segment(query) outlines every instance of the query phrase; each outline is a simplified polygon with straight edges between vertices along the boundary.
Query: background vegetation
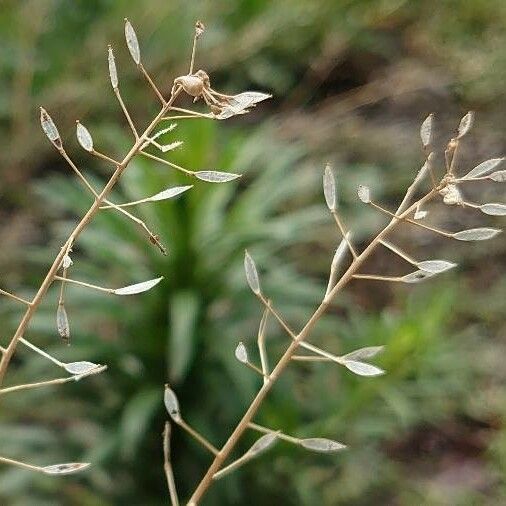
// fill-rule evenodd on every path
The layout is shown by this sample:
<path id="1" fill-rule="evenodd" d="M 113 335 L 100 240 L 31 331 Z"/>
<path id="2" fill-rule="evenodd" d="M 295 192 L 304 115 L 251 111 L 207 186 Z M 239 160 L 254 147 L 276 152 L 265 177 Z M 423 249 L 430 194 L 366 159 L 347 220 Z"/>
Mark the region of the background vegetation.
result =
<path id="1" fill-rule="evenodd" d="M 69 287 L 68 308 L 74 339 L 69 349 L 58 340 L 54 324 L 57 294 L 53 291 L 26 336 L 64 360 L 86 359 L 110 365 L 107 373 L 78 384 L 3 397 L 0 415 L 0 453 L 42 465 L 56 461 L 91 460 L 95 466 L 82 476 L 56 479 L 9 468 L 0 469 L 0 503 L 11 505 L 166 505 L 160 438 L 165 415 L 162 404 L 163 384 L 169 379 L 182 401 L 186 418 L 220 445 L 259 385 L 257 379 L 235 361 L 233 351 L 238 339 L 253 342 L 261 310 L 246 286 L 242 270 L 242 251 L 249 246 L 262 269 L 266 290 L 296 328 L 305 321 L 324 291 L 331 252 L 339 239 L 323 207 L 321 176 L 324 161 L 331 159 L 338 173 L 345 216 L 359 241 L 364 241 L 384 220 L 355 202 L 356 183 L 367 183 L 391 207 L 422 162 L 417 130 L 420 122 L 431 110 L 438 113 L 439 132 L 449 136 L 465 111 L 475 109 L 478 122 L 462 153 L 465 166 L 505 153 L 506 4 L 501 0 L 317 0 L 178 1 L 30 0 L 2 2 L 0 13 L 0 130 L 3 148 L 0 153 L 0 269 L 3 286 L 31 293 L 78 215 L 88 206 L 88 198 L 39 130 L 37 105 L 44 105 L 55 118 L 71 152 L 93 178 L 106 178 L 109 170 L 86 157 L 73 139 L 74 120 L 82 119 L 103 149 L 121 154 L 131 141 L 108 83 L 105 47 L 115 45 L 123 94 L 138 124 L 144 124 L 158 106 L 133 67 L 123 42 L 123 18 L 127 15 L 137 29 L 146 64 L 166 91 L 174 77 L 185 72 L 194 20 L 201 19 L 208 25 L 196 66 L 208 70 L 217 89 L 237 92 L 247 89 L 270 90 L 275 97 L 249 116 L 218 124 L 194 120 L 177 128 L 186 145 L 173 158 L 189 167 L 226 169 L 246 174 L 241 183 L 216 186 L 200 184 L 178 201 L 142 207 L 142 214 L 162 236 L 171 253 L 164 259 L 132 225 L 113 213 L 100 215 L 78 243 L 74 276 L 113 287 L 161 274 L 167 278 L 153 293 L 121 301 Z M 440 257 L 459 262 L 458 270 L 414 289 L 373 283 L 354 283 L 316 330 L 313 340 L 338 352 L 374 344 L 388 344 L 380 363 L 389 373 L 380 379 L 358 378 L 330 366 L 292 367 L 269 397 L 258 421 L 301 436 L 318 434 L 348 443 L 350 450 L 328 458 L 283 445 L 217 485 L 205 504 L 238 504 L 253 496 L 257 504 L 294 504 L 497 505 L 506 503 L 505 285 L 502 273 L 506 250 L 504 238 L 474 246 L 450 244 L 410 228 L 403 228 L 396 239 L 422 258 Z M 184 180 L 156 163 L 136 160 L 121 182 L 116 197 L 132 200 Z M 173 444 L 176 477 L 182 495 L 192 490 L 210 457 L 176 429 Z M 47 363 L 19 349 L 8 382 L 22 382 L 53 375 Z M 19 306 L 0 300 L 1 343 L 6 343 L 20 316 Z M 371 260 L 370 268 L 399 273 L 401 266 L 383 251 Z M 430 219 L 450 227 L 458 223 L 441 205 L 431 210 Z M 276 353 L 287 339 L 271 321 L 268 346 Z M 483 217 L 464 211 L 456 216 L 461 224 L 473 226 Z M 494 187 L 480 199 L 504 201 L 504 190 Z"/>

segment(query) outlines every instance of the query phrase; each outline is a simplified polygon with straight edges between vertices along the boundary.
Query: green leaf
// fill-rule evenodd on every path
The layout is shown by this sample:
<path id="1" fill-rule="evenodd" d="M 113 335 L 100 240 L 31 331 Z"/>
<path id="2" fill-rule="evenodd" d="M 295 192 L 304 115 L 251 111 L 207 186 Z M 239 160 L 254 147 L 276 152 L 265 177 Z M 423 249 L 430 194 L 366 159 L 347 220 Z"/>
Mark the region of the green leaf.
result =
<path id="1" fill-rule="evenodd" d="M 142 390 L 132 397 L 127 403 L 123 411 L 120 426 L 120 443 L 123 455 L 128 458 L 132 457 L 137 449 L 141 440 L 145 435 L 149 424 L 160 404 L 160 389 L 154 388 Z"/>
<path id="2" fill-rule="evenodd" d="M 170 332 L 168 347 L 168 362 L 169 376 L 172 382 L 177 382 L 183 380 L 187 373 L 195 350 L 196 340 L 195 332 L 200 306 L 200 298 L 196 292 L 188 291 L 177 292 L 171 299 L 169 308 L 170 322 L 169 332 Z"/>

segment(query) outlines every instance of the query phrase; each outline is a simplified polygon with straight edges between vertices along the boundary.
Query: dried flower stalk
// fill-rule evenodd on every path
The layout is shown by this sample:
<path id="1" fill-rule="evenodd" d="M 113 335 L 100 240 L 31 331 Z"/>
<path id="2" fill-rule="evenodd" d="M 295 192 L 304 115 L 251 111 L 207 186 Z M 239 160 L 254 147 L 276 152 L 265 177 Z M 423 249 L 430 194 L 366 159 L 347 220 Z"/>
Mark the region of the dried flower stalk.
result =
<path id="1" fill-rule="evenodd" d="M 283 371 L 293 362 L 332 362 L 343 366 L 353 373 L 362 376 L 377 376 L 386 372 L 366 361 L 382 351 L 383 347 L 366 347 L 338 357 L 307 342 L 310 333 L 338 293 L 352 280 L 370 280 L 412 283 L 423 281 L 455 267 L 454 263 L 444 260 L 428 260 L 418 261 L 390 242 L 389 237 L 396 228 L 403 224 L 413 225 L 448 238 L 464 241 L 487 240 L 498 234 L 501 230 L 489 228 L 481 228 L 452 232 L 448 232 L 419 222 L 428 214 L 421 208 L 440 196 L 444 204 L 480 209 L 486 214 L 506 215 L 506 205 L 497 203 L 479 205 L 465 202 L 457 186 L 464 182 L 488 180 L 504 182 L 506 178 L 500 171 L 490 174 L 505 158 L 498 158 L 484 162 L 470 172 L 467 177 L 457 178 L 455 174 L 457 167 L 456 157 L 459 144 L 472 126 L 473 115 L 469 112 L 461 121 L 456 139 L 451 139 L 446 150 L 446 164 L 444 173 L 438 183 L 435 171 L 433 153 L 429 153 L 427 160 L 409 187 L 396 212 L 389 211 L 373 201 L 369 187 L 360 185 L 358 189 L 358 199 L 390 217 L 390 221 L 369 243 L 362 252 L 358 252 L 349 240 L 349 234 L 337 213 L 337 196 L 335 180 L 331 168 L 327 165 L 324 172 L 323 184 L 326 203 L 343 238 L 334 256 L 326 292 L 315 312 L 299 332 L 293 331 L 273 305 L 262 292 L 258 270 L 251 255 L 246 250 L 244 263 L 247 283 L 265 308 L 260 327 L 258 342 L 261 358 L 263 382 L 256 395 L 240 420 L 196 487 L 188 503 L 192 506 L 198 505 L 213 482 L 244 464 L 253 457 L 251 450 L 230 464 L 224 465 L 244 433 L 249 428 L 295 444 L 299 444 L 307 449 L 324 452 L 340 450 L 345 447 L 343 444 L 323 438 L 298 439 L 256 424 L 253 420 L 268 393 Z M 419 270 L 400 276 L 386 276 L 379 274 L 367 274 L 360 272 L 367 259 L 381 245 Z M 286 332 L 290 341 L 284 353 L 270 372 L 267 366 L 268 358 L 265 343 L 265 314 L 271 313 Z M 424 121 L 420 132 L 424 149 L 430 148 L 432 139 L 433 114 Z M 337 271 L 347 249 L 351 252 L 351 262 L 338 280 Z M 250 363 L 244 344 L 240 343 L 236 350 L 236 357 L 245 364 Z M 415 199 L 427 174 L 430 176 L 430 188 Z M 312 353 L 308 355 L 298 354 L 299 348 L 303 348 Z"/>
<path id="2" fill-rule="evenodd" d="M 131 23 L 125 18 L 125 36 L 128 49 L 136 65 L 161 104 L 161 109 L 140 134 L 120 94 L 118 72 L 112 48 L 108 46 L 107 61 L 111 85 L 134 138 L 134 143 L 120 161 L 96 150 L 91 131 L 78 121 L 76 125 L 77 139 L 82 148 L 91 155 L 115 166 L 115 170 L 101 190 L 96 191 L 66 152 L 62 138 L 54 121 L 44 108 L 39 109 L 42 131 L 67 163 L 93 199 L 91 206 L 72 231 L 56 256 L 32 300 L 27 300 L 0 288 L 0 294 L 28 306 L 7 346 L 0 348 L 0 395 L 75 381 L 104 371 L 108 367 L 85 361 L 65 364 L 23 338 L 31 321 L 51 285 L 56 281 L 61 281 L 57 307 L 56 328 L 62 339 L 70 345 L 70 326 L 65 304 L 65 289 L 68 283 L 114 295 L 134 295 L 153 288 L 163 278 L 159 278 L 114 289 L 68 278 L 68 270 L 73 262 L 70 257 L 71 250 L 83 231 L 99 212 L 105 212 L 109 209 L 119 212 L 138 225 L 147 234 L 149 241 L 159 248 L 162 253 L 166 254 L 165 248 L 160 242 L 158 235 L 152 232 L 148 225 L 123 207 L 173 198 L 192 187 L 191 185 L 166 189 L 152 196 L 119 205 L 108 200 L 108 196 L 134 157 L 142 155 L 166 164 L 190 177 L 213 183 L 223 183 L 237 179 L 240 175 L 222 171 L 206 170 L 197 171 L 186 169 L 146 151 L 151 145 L 165 153 L 182 146 L 181 140 L 165 144 L 159 143 L 159 138 L 175 128 L 175 124 L 156 132 L 155 130 L 171 111 L 186 112 L 177 119 L 201 117 L 200 113 L 179 108 L 172 105 L 183 91 L 188 91 L 187 81 L 193 79 L 201 83 L 200 79 L 205 73 L 202 69 L 192 78 L 197 39 L 202 35 L 204 28 L 201 22 L 196 24 L 189 79 L 176 78 L 167 100 L 142 63 L 138 38 Z M 46 358 L 72 375 L 66 377 L 1 388 L 12 358 L 20 342 L 36 353 Z M 219 100 L 213 97 L 219 95 L 207 85 L 209 77 L 202 87 L 203 98 L 214 110 L 207 117 L 215 119 L 226 119 L 216 114 L 217 109 L 228 107 L 226 118 L 248 112 L 247 108 L 253 106 L 270 95 L 254 92 L 245 92 L 236 96 L 223 96 Z M 0 462 L 48 474 L 66 474 L 84 469 L 88 464 L 61 464 L 43 467 L 28 464 L 5 457 L 0 457 Z M 178 424 L 214 454 L 218 454 L 218 450 L 181 419 Z M 177 505 L 177 497 L 169 460 L 166 452 L 166 469 L 172 501 Z M 164 439 L 164 447 L 168 451 L 168 427 Z"/>

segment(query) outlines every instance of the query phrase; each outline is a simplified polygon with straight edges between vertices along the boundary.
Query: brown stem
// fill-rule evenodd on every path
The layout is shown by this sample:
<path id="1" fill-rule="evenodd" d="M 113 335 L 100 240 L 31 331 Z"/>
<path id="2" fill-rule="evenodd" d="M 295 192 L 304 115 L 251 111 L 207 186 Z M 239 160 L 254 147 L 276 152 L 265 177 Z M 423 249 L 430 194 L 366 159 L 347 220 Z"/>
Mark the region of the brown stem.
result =
<path id="1" fill-rule="evenodd" d="M 142 135 L 136 138 L 135 142 L 130 150 L 118 166 L 105 186 L 76 227 L 72 232 L 53 262 L 30 305 L 23 316 L 15 333 L 5 350 L 0 361 L 0 387 L 3 382 L 6 371 L 19 341 L 40 304 L 49 287 L 51 286 L 58 271 L 65 255 L 68 245 L 74 243 L 78 237 L 99 211 L 102 204 L 118 181 L 131 160 L 137 155 L 149 135 L 156 126 L 162 117 L 169 111 L 172 104 L 180 92 L 178 89 L 166 104 L 148 126 Z"/>
<path id="2" fill-rule="evenodd" d="M 168 488 L 172 506 L 179 506 L 179 501 L 177 493 L 173 471 L 171 463 L 170 452 L 170 442 L 171 426 L 169 422 L 166 422 L 165 427 L 163 434 L 163 442 L 164 464 L 164 469 L 167 481 Z"/>
<path id="3" fill-rule="evenodd" d="M 301 331 L 292 341 L 272 371 L 267 382 L 262 386 L 239 422 L 199 483 L 189 501 L 189 506 L 196 506 L 200 501 L 212 483 L 213 477 L 219 470 L 232 451 L 257 412 L 263 401 L 280 375 L 288 365 L 299 346 L 307 337 L 317 322 L 326 311 L 331 301 L 336 295 L 352 278 L 359 268 L 380 243 L 379 241 L 387 236 L 399 223 L 398 218 L 393 218 L 386 226 L 370 243 L 360 255 L 356 258 L 331 291 L 328 298 L 324 299 Z M 432 189 L 429 193 L 406 209 L 399 218 L 403 218 L 415 209 L 416 205 L 421 204 L 429 200 L 436 194 Z"/>

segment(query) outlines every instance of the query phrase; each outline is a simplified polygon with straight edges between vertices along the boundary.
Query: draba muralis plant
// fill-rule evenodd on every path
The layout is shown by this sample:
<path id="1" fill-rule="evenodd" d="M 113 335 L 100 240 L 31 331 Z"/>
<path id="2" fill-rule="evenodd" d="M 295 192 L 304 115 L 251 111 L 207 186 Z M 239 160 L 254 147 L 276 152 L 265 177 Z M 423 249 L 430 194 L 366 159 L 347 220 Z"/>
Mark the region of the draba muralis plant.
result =
<path id="1" fill-rule="evenodd" d="M 247 113 L 258 103 L 271 96 L 264 93 L 248 91 L 234 95 L 219 93 L 211 87 L 209 76 L 202 70 L 194 71 L 197 42 L 204 32 L 204 24 L 196 22 L 188 74 L 174 79 L 167 99 L 151 77 L 142 62 L 138 40 L 132 24 L 125 18 L 125 36 L 128 49 L 133 60 L 161 104 L 160 110 L 145 129 L 140 133 L 125 104 L 119 90 L 119 79 L 112 47 L 108 46 L 107 61 L 111 85 L 135 141 L 122 160 L 98 151 L 89 130 L 78 121 L 76 127 L 77 140 L 81 147 L 91 155 L 113 166 L 114 170 L 102 189 L 96 190 L 66 152 L 63 140 L 53 120 L 45 109 L 40 108 L 40 119 L 43 132 L 71 168 L 93 200 L 89 209 L 77 224 L 61 248 L 34 296 L 30 301 L 0 288 L 0 294 L 26 306 L 26 310 L 13 336 L 5 347 L 0 347 L 0 395 L 75 381 L 103 372 L 107 366 L 85 361 L 64 363 L 38 347 L 24 337 L 30 322 L 40 305 L 50 286 L 56 282 L 61 283 L 56 305 L 56 330 L 64 342 L 70 344 L 70 322 L 65 306 L 65 288 L 68 283 L 109 294 L 123 296 L 138 294 L 150 290 L 162 281 L 161 277 L 118 288 L 108 288 L 67 277 L 73 264 L 72 250 L 82 232 L 99 212 L 118 212 L 135 223 L 154 246 L 166 255 L 166 248 L 149 226 L 127 209 L 133 206 L 171 199 L 191 189 L 192 185 L 167 188 L 154 195 L 126 203 L 114 203 L 107 197 L 133 158 L 137 156 L 143 156 L 181 172 L 190 178 L 212 183 L 225 183 L 239 178 L 240 174 L 211 170 L 194 171 L 180 166 L 152 152 L 168 153 L 184 144 L 178 140 L 166 143 L 162 140 L 176 129 L 178 121 L 201 117 L 220 120 Z M 3 387 L 3 381 L 19 342 L 70 374 L 64 377 L 32 383 Z M 0 463 L 11 465 L 37 472 L 62 475 L 78 472 L 88 467 L 89 463 L 69 463 L 41 466 L 0 455 Z M 198 112 L 174 106 L 176 99 L 183 94 L 189 95 L 195 102 L 202 98 L 209 112 Z"/>
<path id="2" fill-rule="evenodd" d="M 463 185 L 487 181 L 506 182 L 506 170 L 498 170 L 505 158 L 487 159 L 463 176 L 457 173 L 459 147 L 473 123 L 473 113 L 469 112 L 462 118 L 455 136 L 449 141 L 444 152 L 444 169 L 438 168 L 433 150 L 433 114 L 429 115 L 421 125 L 420 134 L 422 145 L 427 157 L 396 210 L 391 211 L 375 202 L 370 188 L 360 184 L 357 191 L 359 200 L 390 218 L 387 224 L 361 252 L 353 243 L 352 235 L 338 214 L 338 187 L 332 168 L 327 164 L 323 174 L 323 190 L 326 203 L 342 239 L 333 256 L 327 287 L 320 305 L 300 331 L 292 329 L 262 289 L 259 273 L 252 257 L 246 250 L 244 264 L 247 283 L 265 309 L 259 327 L 257 342 L 260 366 L 253 363 L 245 343 L 239 342 L 235 350 L 235 358 L 259 375 L 260 389 L 223 446 L 219 449 L 186 423 L 175 392 L 166 385 L 164 402 L 172 421 L 190 434 L 215 457 L 187 503 L 192 506 L 198 505 L 212 484 L 269 449 L 280 440 L 317 452 L 326 453 L 338 452 L 346 448 L 346 444 L 322 437 L 299 438 L 283 433 L 281 429 L 261 426 L 253 421 L 266 396 L 285 369 L 298 361 L 335 363 L 360 376 L 372 377 L 384 374 L 383 370 L 368 362 L 383 350 L 383 346 L 365 347 L 340 356 L 311 344 L 308 339 L 313 328 L 335 298 L 348 283 L 355 280 L 366 280 L 407 283 L 419 283 L 457 266 L 454 262 L 440 259 L 418 260 L 391 242 L 390 235 L 399 225 L 407 224 L 424 229 L 447 238 L 462 241 L 480 241 L 490 239 L 501 233 L 499 229 L 482 227 L 451 232 L 423 223 L 428 213 L 428 203 L 440 197 L 445 205 L 476 209 L 486 214 L 501 216 L 506 215 L 506 204 L 490 203 L 479 204 L 466 201 L 460 189 Z M 366 261 L 378 247 L 384 247 L 412 266 L 405 275 L 385 276 L 362 269 Z M 269 314 L 276 319 L 288 336 L 288 343 L 285 351 L 271 369 L 265 342 L 266 321 Z M 164 465 L 172 505 L 179 505 L 171 462 L 169 440 L 171 427 L 168 421 L 163 435 Z M 247 429 L 262 434 L 246 453 L 231 462 L 227 462 L 241 437 Z M 351 257 L 346 266 L 345 260 Z M 424 184 L 428 189 L 422 190 Z"/>

